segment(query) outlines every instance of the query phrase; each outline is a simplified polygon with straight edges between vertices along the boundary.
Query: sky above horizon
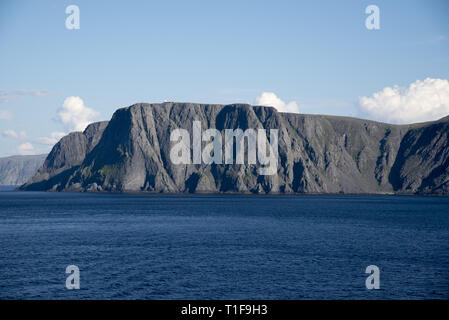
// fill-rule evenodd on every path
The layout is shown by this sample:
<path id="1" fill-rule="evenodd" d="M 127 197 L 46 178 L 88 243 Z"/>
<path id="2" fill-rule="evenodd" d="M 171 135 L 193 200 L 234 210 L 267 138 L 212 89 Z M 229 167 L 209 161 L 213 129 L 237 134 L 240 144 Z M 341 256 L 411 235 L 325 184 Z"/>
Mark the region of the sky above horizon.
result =
<path id="1" fill-rule="evenodd" d="M 139 102 L 157 103 L 167 101 L 228 104 L 237 103 L 273 105 L 281 111 L 360 117 L 392 123 L 406 123 L 436 119 L 449 112 L 449 1 L 441 0 L 419 1 L 415 0 L 275 1 L 94 1 L 90 0 L 50 1 L 1 0 L 0 5 L 0 156 L 46 153 L 59 138 L 70 131 L 83 129 L 89 122 L 109 119 L 116 109 Z M 66 7 L 76 4 L 80 11 L 80 29 L 66 29 Z M 380 30 L 368 30 L 364 23 L 369 15 L 364 11 L 371 4 L 379 7 Z"/>

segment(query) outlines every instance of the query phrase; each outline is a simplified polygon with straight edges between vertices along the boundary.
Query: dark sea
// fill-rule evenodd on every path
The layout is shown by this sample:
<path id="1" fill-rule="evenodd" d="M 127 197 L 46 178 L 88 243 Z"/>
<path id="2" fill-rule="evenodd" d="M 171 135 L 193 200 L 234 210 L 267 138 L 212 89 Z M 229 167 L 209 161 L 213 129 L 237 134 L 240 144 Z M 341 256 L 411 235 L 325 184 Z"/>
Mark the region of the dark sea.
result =
<path id="1" fill-rule="evenodd" d="M 0 195 L 0 299 L 449 299 L 449 197 L 393 196 L 305 195 L 297 196 L 207 195 L 149 195 L 18 192 L 3 190 Z M 365 271 L 370 264 L 380 268 L 380 290 L 366 290 L 365 281 L 368 276 Z M 67 265 L 77 265 L 80 271 L 80 290 L 66 290 Z"/>

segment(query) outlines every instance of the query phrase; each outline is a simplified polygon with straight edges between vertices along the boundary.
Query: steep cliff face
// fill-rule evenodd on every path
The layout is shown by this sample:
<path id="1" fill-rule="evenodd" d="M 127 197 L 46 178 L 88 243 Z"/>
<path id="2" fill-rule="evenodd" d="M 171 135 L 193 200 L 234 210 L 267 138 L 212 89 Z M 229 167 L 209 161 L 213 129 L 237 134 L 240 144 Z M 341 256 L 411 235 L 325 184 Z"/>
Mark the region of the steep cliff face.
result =
<path id="1" fill-rule="evenodd" d="M 393 166 L 390 175 L 390 180 L 395 190 L 411 193 L 440 194 L 449 194 L 449 116 L 438 121 L 422 126 L 410 129 L 401 142 L 396 162 Z"/>
<path id="2" fill-rule="evenodd" d="M 53 148 L 35 175 L 20 188 L 23 190 L 57 190 L 61 189 L 61 185 L 70 174 L 74 172 L 82 163 L 86 156 L 97 144 L 108 122 L 98 122 L 89 125 L 83 132 L 73 132 L 61 139 Z"/>
<path id="3" fill-rule="evenodd" d="M 35 155 L 13 156 L 8 157 L 0 158 L 0 185 L 12 185 L 16 186 L 24 183 L 34 176 L 37 171 L 43 163 L 47 155 L 43 154 L 41 155 Z"/>
<path id="4" fill-rule="evenodd" d="M 274 108 L 244 105 L 206 105 L 186 103 L 165 103 L 161 104 L 138 104 L 117 110 L 110 121 L 94 124 L 88 127 L 84 133 L 73 133 L 65 137 L 55 146 L 36 176 L 23 186 L 23 190 L 84 191 L 109 191 L 190 192 L 301 193 L 384 193 L 401 192 L 435 194 L 448 194 L 448 135 L 449 118 L 426 124 L 399 126 L 358 119 L 328 116 L 278 113 Z M 174 129 L 181 128 L 193 132 L 193 121 L 200 121 L 202 129 L 215 128 L 222 132 L 226 129 L 277 129 L 279 134 L 279 151 L 277 175 L 258 175 L 259 164 L 196 164 L 173 164 L 170 158 L 171 145 L 170 134 Z"/>

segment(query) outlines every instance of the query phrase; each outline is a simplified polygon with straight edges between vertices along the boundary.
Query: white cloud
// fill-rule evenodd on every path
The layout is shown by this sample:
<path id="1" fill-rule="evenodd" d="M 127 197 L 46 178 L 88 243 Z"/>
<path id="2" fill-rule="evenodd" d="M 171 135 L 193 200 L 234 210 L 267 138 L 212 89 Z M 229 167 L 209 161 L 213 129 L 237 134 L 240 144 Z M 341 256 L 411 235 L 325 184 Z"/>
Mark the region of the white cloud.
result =
<path id="1" fill-rule="evenodd" d="M 419 80 L 413 83 L 408 87 L 404 88 L 397 86 L 387 87 L 380 91 L 373 94 L 369 97 L 363 97 L 359 98 L 359 105 L 361 112 L 375 120 L 396 123 L 404 123 L 423 122 L 432 120 L 436 120 L 449 115 L 449 80 L 426 78 L 423 82 Z"/>
<path id="2" fill-rule="evenodd" d="M 1 134 L 5 137 L 10 138 L 21 139 L 26 138 L 26 132 L 24 131 L 17 132 L 13 130 L 6 130 Z"/>
<path id="3" fill-rule="evenodd" d="M 15 98 L 21 96 L 45 96 L 49 95 L 49 92 L 44 90 L 38 90 L 34 89 L 28 90 L 18 89 L 14 89 L 16 90 L 0 90 L 0 102 L 6 102 L 13 98 Z"/>
<path id="4" fill-rule="evenodd" d="M 9 111 L 5 110 L 0 110 L 0 119 L 3 120 L 10 120 L 12 118 L 12 114 Z"/>
<path id="5" fill-rule="evenodd" d="M 17 148 L 17 152 L 21 155 L 33 155 L 35 154 L 35 150 L 33 145 L 29 142 L 27 142 L 20 144 Z"/>
<path id="6" fill-rule="evenodd" d="M 297 101 L 292 101 L 288 103 L 286 103 L 279 98 L 274 93 L 270 92 L 263 92 L 260 96 L 256 98 L 256 104 L 259 105 L 266 106 L 270 106 L 274 107 L 280 112 L 295 113 L 299 113 L 299 107 L 296 102 Z"/>
<path id="7" fill-rule="evenodd" d="M 59 110 L 57 116 L 58 116 L 58 120 L 62 122 L 67 129 L 71 131 L 83 131 L 87 125 L 91 123 L 97 115 L 98 113 L 94 110 L 85 106 L 83 100 L 79 97 L 72 96 L 65 99 L 62 106 Z"/>
<path id="8" fill-rule="evenodd" d="M 62 132 L 52 132 L 49 137 L 40 137 L 36 139 L 36 142 L 40 144 L 49 145 L 53 145 L 57 143 L 62 137 L 66 135 L 66 133 Z"/>
<path id="9" fill-rule="evenodd" d="M 446 42 L 449 38 L 446 34 L 438 34 L 440 35 L 435 35 L 425 39 L 416 41 L 417 42 L 413 42 L 412 45 L 437 45 Z"/>

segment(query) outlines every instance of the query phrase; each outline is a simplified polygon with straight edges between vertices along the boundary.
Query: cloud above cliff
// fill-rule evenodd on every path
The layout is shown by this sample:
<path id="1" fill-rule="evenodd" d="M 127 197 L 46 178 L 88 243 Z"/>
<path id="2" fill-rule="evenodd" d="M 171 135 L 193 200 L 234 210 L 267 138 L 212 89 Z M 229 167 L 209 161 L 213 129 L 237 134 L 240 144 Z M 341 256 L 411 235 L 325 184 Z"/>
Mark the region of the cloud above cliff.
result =
<path id="1" fill-rule="evenodd" d="M 63 103 L 62 107 L 58 110 L 57 119 L 65 126 L 67 130 L 72 131 L 83 131 L 87 125 L 93 122 L 98 113 L 94 110 L 85 106 L 84 101 L 80 97 L 72 96 L 66 98 Z"/>
<path id="2" fill-rule="evenodd" d="M 260 96 L 256 98 L 256 103 L 257 105 L 266 106 L 271 106 L 275 108 L 280 112 L 295 113 L 299 113 L 299 107 L 296 102 L 297 101 L 292 101 L 288 103 L 286 103 L 278 97 L 277 97 L 275 93 L 271 92 L 263 92 Z"/>
<path id="3" fill-rule="evenodd" d="M 414 82 L 407 87 L 398 87 L 400 86 L 387 87 L 378 92 L 374 93 L 368 97 L 363 97 L 359 98 L 359 106 L 360 110 L 363 115 L 375 120 L 393 123 L 410 123 L 436 120 L 449 115 L 449 81 L 444 79 L 437 79 L 427 78 L 422 81 L 418 80 Z"/>
<path id="4" fill-rule="evenodd" d="M 32 155 L 36 154 L 34 147 L 30 142 L 26 142 L 21 144 L 17 147 L 17 152 L 21 155 Z"/>
<path id="5" fill-rule="evenodd" d="M 35 141 L 40 144 L 52 146 L 57 143 L 60 139 L 66 135 L 66 133 L 62 132 L 53 132 L 47 137 L 37 137 Z"/>
<path id="6" fill-rule="evenodd" d="M 26 137 L 26 132 L 24 131 L 17 132 L 11 129 L 10 129 L 2 132 L 2 136 L 7 138 L 22 139 Z"/>

